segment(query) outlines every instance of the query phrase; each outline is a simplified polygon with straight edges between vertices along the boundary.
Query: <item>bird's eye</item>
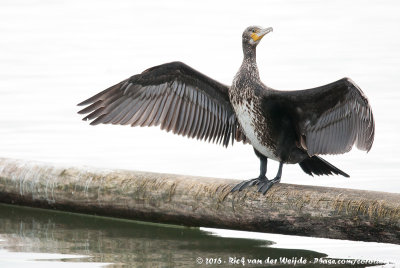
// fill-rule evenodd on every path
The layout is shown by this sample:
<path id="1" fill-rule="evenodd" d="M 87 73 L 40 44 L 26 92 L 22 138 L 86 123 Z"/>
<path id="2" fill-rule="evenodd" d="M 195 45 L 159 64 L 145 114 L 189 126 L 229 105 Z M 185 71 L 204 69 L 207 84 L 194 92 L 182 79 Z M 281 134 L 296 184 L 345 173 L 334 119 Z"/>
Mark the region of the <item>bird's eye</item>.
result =
<path id="1" fill-rule="evenodd" d="M 252 29 L 252 33 L 256 33 L 256 30 L 254 29 Z"/>

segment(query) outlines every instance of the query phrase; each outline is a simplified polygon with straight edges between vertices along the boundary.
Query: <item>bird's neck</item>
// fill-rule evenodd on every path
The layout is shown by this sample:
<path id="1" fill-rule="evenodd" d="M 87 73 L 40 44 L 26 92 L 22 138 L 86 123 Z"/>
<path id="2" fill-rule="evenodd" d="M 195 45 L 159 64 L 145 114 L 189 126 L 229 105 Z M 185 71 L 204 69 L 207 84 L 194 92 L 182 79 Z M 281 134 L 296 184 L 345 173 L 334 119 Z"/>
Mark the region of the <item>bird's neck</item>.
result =
<path id="1" fill-rule="evenodd" d="M 256 60 L 256 48 L 255 46 L 251 46 L 247 44 L 243 44 L 243 51 L 244 55 L 243 60 L 241 67 L 242 71 L 243 70 L 242 74 L 243 73 L 251 74 L 251 76 L 257 79 L 259 79 L 259 73 Z"/>

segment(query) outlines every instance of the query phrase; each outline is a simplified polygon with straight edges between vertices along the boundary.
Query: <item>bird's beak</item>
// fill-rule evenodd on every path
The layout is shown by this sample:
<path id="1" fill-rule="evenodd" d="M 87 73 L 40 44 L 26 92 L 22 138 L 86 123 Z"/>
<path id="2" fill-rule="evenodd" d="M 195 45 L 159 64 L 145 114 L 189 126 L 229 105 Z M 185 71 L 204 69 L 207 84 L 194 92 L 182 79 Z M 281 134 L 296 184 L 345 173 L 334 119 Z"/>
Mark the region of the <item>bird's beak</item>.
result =
<path id="1" fill-rule="evenodd" d="M 273 28 L 272 27 L 268 27 L 268 28 L 261 29 L 259 32 L 255 33 L 254 32 L 251 36 L 254 41 L 258 41 L 262 39 L 267 33 L 268 35 L 268 33 L 273 31 Z"/>

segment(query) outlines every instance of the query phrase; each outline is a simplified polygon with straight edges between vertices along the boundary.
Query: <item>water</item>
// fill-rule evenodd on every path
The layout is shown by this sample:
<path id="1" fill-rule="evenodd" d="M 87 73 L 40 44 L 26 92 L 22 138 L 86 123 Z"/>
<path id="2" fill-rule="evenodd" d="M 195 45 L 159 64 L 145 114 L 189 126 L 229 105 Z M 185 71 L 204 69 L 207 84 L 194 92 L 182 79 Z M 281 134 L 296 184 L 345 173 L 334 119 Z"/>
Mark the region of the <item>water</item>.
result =
<path id="1" fill-rule="evenodd" d="M 94 266 L 130 264 L 139 267 L 188 267 L 195 266 L 201 257 L 204 261 L 204 265 L 207 260 L 220 258 L 222 263 L 228 265 L 234 258 L 241 259 L 244 255 L 247 260 L 272 260 L 281 258 L 294 259 L 303 258 L 313 262 L 327 256 L 326 254 L 308 250 L 296 249 L 283 249 L 270 246 L 275 242 L 266 240 L 243 238 L 236 238 L 215 236 L 211 233 L 197 228 L 189 228 L 172 225 L 152 224 L 140 222 L 51 211 L 6 205 L 0 205 L 0 239 L 5 240 L 0 242 L 0 264 L 15 266 L 22 264 L 29 266 L 48 267 L 58 266 L 66 262 L 71 266 Z M 16 254 L 17 259 L 10 259 L 7 252 L 29 252 L 29 254 Z M 310 264 L 305 267 L 316 267 L 317 265 Z M 361 267 L 356 265 L 352 267 Z"/>
<path id="2" fill-rule="evenodd" d="M 258 171 L 258 162 L 250 147 L 238 144 L 227 149 L 211 144 L 194 141 L 150 128 L 134 128 L 115 126 L 90 126 L 77 115 L 76 103 L 119 81 L 152 66 L 169 61 L 180 60 L 226 84 L 230 83 L 240 64 L 241 58 L 241 32 L 249 25 L 273 26 L 275 31 L 264 38 L 258 48 L 258 62 L 262 81 L 275 89 L 297 89 L 313 87 L 331 82 L 345 76 L 351 77 L 369 97 L 376 120 L 376 133 L 375 144 L 369 154 L 352 150 L 350 154 L 324 157 L 351 175 L 350 179 L 335 177 L 310 178 L 296 166 L 284 166 L 282 182 L 396 192 L 400 192 L 400 159 L 397 153 L 400 143 L 398 138 L 399 122 L 397 108 L 400 98 L 398 78 L 400 63 L 400 40 L 398 32 L 400 3 L 394 0 L 376 1 L 279 1 L 206 1 L 187 3 L 183 0 L 160 1 L 51 1 L 5 0 L 0 2 L 0 140 L 1 156 L 75 165 L 83 165 L 239 179 L 254 177 Z M 307 241 L 297 238 L 256 234 L 266 240 L 270 239 L 282 246 L 316 250 L 334 257 L 384 258 L 394 260 L 400 255 L 398 246 L 384 252 L 372 248 L 388 248 L 377 244 L 312 239 Z M 21 240 L 23 247 L 7 250 L 20 253 L 1 258 L 16 260 L 35 249 L 32 241 Z M 253 237 L 251 233 L 224 232 L 212 229 L 207 231 L 220 235 Z M 2 231 L 3 244 L 9 243 L 14 229 Z M 268 174 L 273 177 L 278 165 L 270 160 Z M 99 259 L 82 258 L 85 266 Z M 50 244 L 40 254 L 52 252 Z M 34 215 L 40 218 L 41 212 L 34 211 Z M 68 253 L 55 249 L 54 253 Z M 84 255 L 94 254 L 90 249 Z M 247 254 L 244 246 L 240 249 Z"/>

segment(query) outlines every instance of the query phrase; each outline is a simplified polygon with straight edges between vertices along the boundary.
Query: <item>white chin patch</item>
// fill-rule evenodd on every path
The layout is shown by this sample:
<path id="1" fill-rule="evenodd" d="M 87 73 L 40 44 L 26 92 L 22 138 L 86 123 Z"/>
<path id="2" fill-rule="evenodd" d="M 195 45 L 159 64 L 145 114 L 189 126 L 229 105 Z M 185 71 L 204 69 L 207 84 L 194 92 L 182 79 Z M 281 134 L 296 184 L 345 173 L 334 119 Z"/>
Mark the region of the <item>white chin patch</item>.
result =
<path id="1" fill-rule="evenodd" d="M 251 38 L 250 37 L 250 42 L 248 42 L 252 45 L 256 44 L 258 42 L 256 41 L 255 41 Z"/>

